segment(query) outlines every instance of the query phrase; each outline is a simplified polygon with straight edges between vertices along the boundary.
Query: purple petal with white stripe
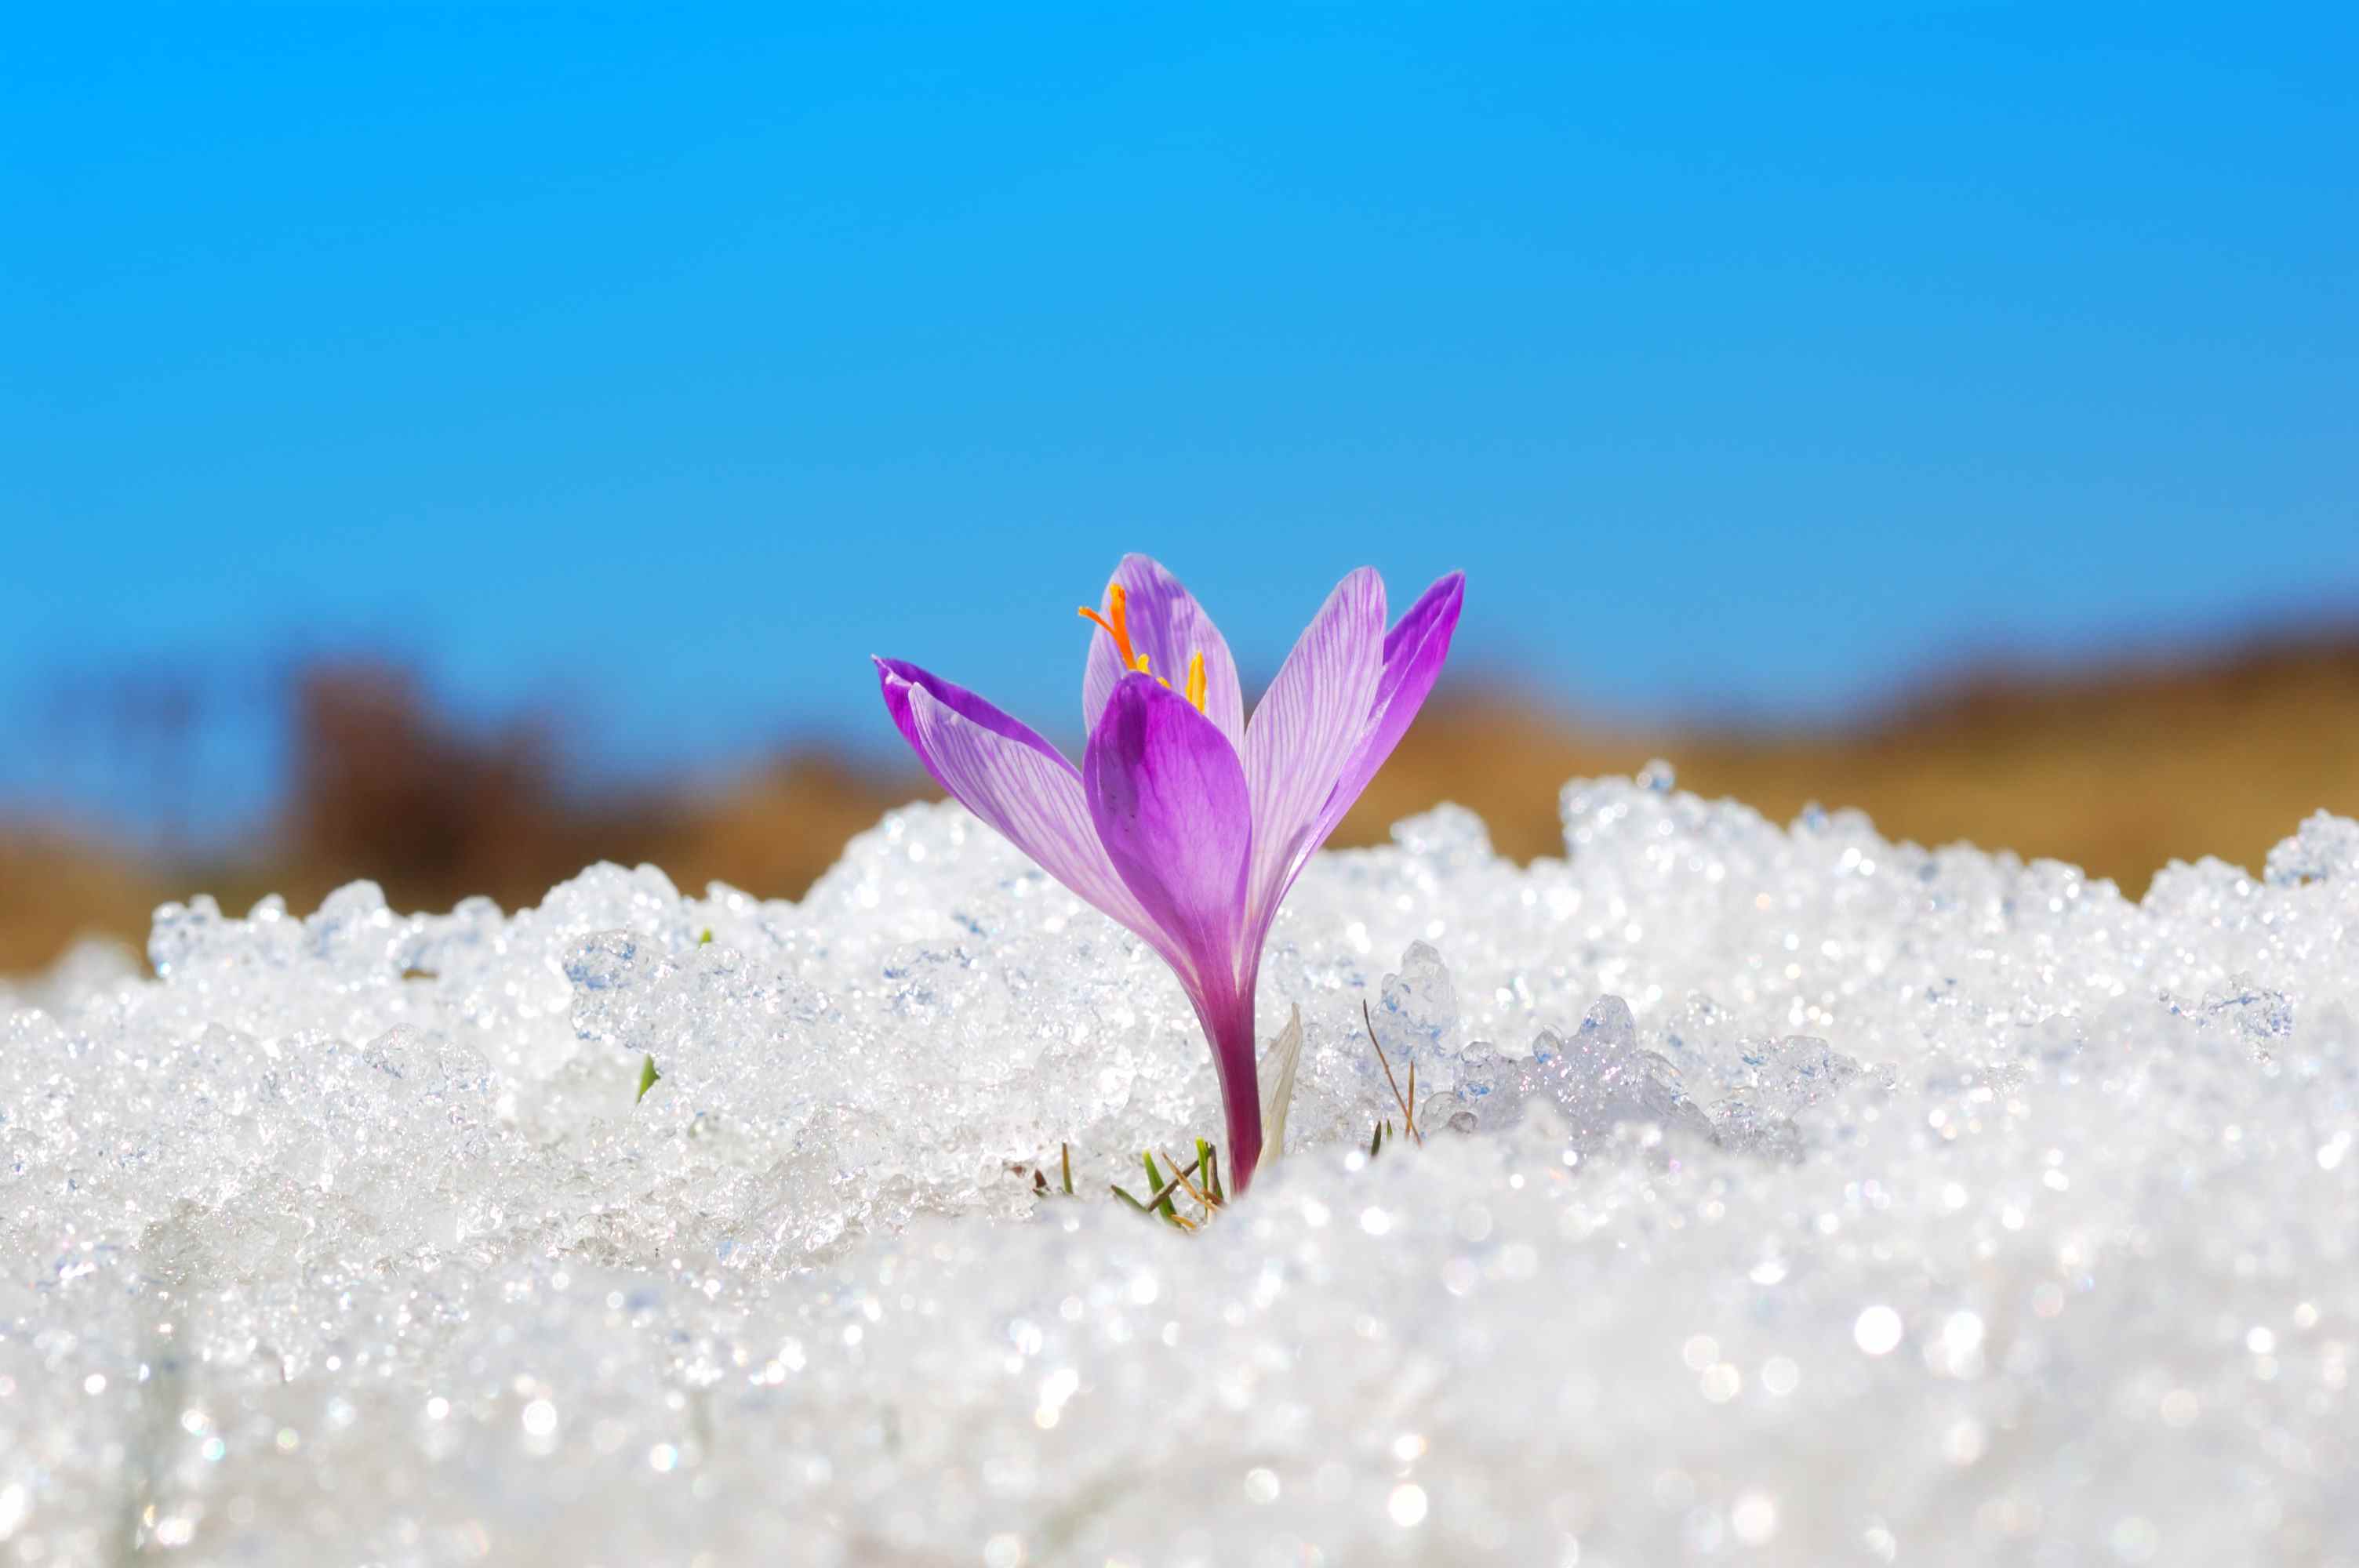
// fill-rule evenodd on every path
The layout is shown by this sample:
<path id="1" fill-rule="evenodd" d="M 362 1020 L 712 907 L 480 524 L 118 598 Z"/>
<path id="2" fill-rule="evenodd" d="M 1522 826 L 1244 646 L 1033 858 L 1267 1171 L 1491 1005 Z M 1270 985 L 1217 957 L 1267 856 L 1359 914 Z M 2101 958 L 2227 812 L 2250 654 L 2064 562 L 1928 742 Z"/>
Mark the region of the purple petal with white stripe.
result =
<path id="1" fill-rule="evenodd" d="M 1302 634 L 1247 725 L 1245 765 L 1254 805 L 1254 861 L 1248 903 L 1253 929 L 1263 929 L 1310 849 L 1322 809 L 1366 733 L 1383 671 L 1386 601 L 1383 581 L 1374 569 L 1362 567 L 1343 578 Z"/>
<path id="2" fill-rule="evenodd" d="M 1305 856 L 1325 841 L 1389 757 L 1433 687 L 1446 657 L 1462 609 L 1464 574 L 1453 571 L 1433 583 L 1385 637 L 1382 671 L 1371 720 L 1321 815 Z"/>
<path id="3" fill-rule="evenodd" d="M 1165 951 L 1168 941 L 1115 871 L 1100 842 L 1082 795 L 1081 776 L 1073 765 L 1037 733 L 972 692 L 903 661 L 877 659 L 880 682 L 888 710 L 929 772 L 942 788 L 1078 895 Z"/>

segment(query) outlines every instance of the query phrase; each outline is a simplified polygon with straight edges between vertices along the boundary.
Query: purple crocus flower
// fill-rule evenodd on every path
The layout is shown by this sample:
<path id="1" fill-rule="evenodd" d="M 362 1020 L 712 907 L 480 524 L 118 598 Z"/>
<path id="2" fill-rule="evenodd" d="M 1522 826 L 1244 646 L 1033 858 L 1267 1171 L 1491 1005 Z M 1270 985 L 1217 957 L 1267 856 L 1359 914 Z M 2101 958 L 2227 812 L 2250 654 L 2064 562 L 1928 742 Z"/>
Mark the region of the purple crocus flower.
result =
<path id="1" fill-rule="evenodd" d="M 1081 769 L 1029 728 L 973 693 L 903 661 L 877 658 L 883 697 L 896 723 L 938 784 L 1080 896 L 1135 933 L 1171 965 L 1209 1039 L 1223 1093 L 1232 1190 L 1245 1190 L 1259 1162 L 1263 1140 L 1256 1067 L 1255 995 L 1264 941 L 1284 895 L 1393 750 L 1434 684 L 1462 611 L 1463 575 L 1441 578 L 1387 632 L 1386 588 L 1374 568 L 1352 571 L 1327 598 L 1247 723 L 1236 669 L 1224 640 L 1198 601 L 1156 560 L 1130 554 L 1117 567 L 1099 609 L 1080 611 L 1095 624 L 1082 683 L 1087 746 Z"/>

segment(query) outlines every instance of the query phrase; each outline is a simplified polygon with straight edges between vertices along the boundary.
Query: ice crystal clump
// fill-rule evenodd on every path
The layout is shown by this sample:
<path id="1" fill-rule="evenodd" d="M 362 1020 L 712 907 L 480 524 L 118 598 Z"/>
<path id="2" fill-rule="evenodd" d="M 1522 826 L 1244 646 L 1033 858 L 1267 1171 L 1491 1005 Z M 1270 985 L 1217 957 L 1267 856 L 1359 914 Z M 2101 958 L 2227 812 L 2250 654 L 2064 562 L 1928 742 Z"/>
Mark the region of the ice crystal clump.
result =
<path id="1" fill-rule="evenodd" d="M 1142 1145 L 1172 1150 L 1218 1125 L 1218 1097 L 1193 1018 L 1164 966 L 952 807 L 895 813 L 798 904 L 680 895 L 656 871 L 594 868 L 523 914 L 399 914 L 362 884 L 299 920 L 273 900 L 237 920 L 201 899 L 158 912 L 148 978 L 99 948 L 0 996 L 0 1562 L 82 1564 L 153 1552 L 218 1563 L 1482 1563 L 2354 1561 L 2359 1279 L 2359 826 L 2321 816 L 2271 855 L 2266 881 L 2214 861 L 2169 870 L 2140 905 L 2065 865 L 1886 843 L 1856 815 L 1811 813 L 1788 831 L 1650 772 L 1567 790 L 1567 860 L 1515 868 L 1456 810 L 1404 823 L 1391 849 L 1319 856 L 1274 929 L 1261 991 L 1265 1039 L 1299 1005 L 1307 1031 L 1287 1160 L 1219 1223 L 1187 1238 L 1102 1198 Z M 1368 1048 L 1361 1003 L 1419 1078 L 1425 1145 L 1364 1154 L 1372 1120 L 1398 1111 Z M 1072 1144 L 1083 1202 L 1034 1195 L 1060 1141 Z"/>
<path id="2" fill-rule="evenodd" d="M 1450 972 L 1437 947 L 1423 940 L 1412 942 L 1403 955 L 1400 972 L 1386 974 L 1380 989 L 1380 998 L 1370 1013 L 1376 1038 L 1389 1055 L 1367 1061 L 1366 1071 L 1381 1076 L 1386 1064 L 1405 1079 L 1412 1065 L 1418 1069 L 1423 1085 L 1437 1089 L 1449 1087 L 1457 1076 L 1457 999 Z"/>

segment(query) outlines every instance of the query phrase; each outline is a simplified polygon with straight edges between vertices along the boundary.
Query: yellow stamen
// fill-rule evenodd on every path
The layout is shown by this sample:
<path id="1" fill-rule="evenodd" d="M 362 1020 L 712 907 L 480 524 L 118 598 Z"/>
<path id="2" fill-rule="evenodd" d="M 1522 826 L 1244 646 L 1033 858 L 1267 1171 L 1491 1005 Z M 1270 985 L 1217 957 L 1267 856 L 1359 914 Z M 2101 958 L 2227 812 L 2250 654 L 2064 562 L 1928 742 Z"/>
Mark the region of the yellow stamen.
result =
<path id="1" fill-rule="evenodd" d="M 1111 636 L 1125 668 L 1145 670 L 1147 662 L 1145 656 L 1135 654 L 1130 641 L 1126 621 L 1126 590 L 1118 583 L 1111 583 L 1107 589 L 1109 614 L 1102 614 L 1085 606 L 1079 609 L 1080 615 L 1098 625 Z"/>
<path id="2" fill-rule="evenodd" d="M 1185 691 L 1186 699 L 1201 713 L 1206 711 L 1208 690 L 1208 681 L 1204 658 L 1201 651 L 1191 653 Z"/>

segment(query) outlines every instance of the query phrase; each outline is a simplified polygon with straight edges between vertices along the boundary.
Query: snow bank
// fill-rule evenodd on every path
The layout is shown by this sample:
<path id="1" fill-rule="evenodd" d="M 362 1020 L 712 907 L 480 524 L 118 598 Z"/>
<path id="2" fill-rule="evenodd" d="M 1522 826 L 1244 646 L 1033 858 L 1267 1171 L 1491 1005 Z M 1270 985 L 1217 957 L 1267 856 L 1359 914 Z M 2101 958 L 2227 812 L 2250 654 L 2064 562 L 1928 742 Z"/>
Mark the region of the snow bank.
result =
<path id="1" fill-rule="evenodd" d="M 1516 869 L 1453 810 L 1404 823 L 1393 849 L 1320 856 L 1275 929 L 1260 1000 L 1265 1040 L 1299 1003 L 1308 1036 L 1287 1162 L 1204 1233 L 1185 1237 L 1104 1198 L 1143 1144 L 1173 1150 L 1219 1124 L 1212 1071 L 1184 1000 L 1158 961 L 950 806 L 887 817 L 799 904 L 681 898 L 656 871 L 594 868 L 522 914 L 397 915 L 361 884 L 299 921 L 273 903 L 232 920 L 203 901 L 158 912 L 149 982 L 92 955 L 0 1001 L 0 1562 L 82 1564 L 144 1550 L 235 1563 L 1547 1563 L 2359 1561 L 2351 1362 L 2359 1334 L 2359 825 L 2320 816 L 2270 856 L 2266 881 L 2216 862 L 2172 868 L 2136 906 L 2065 865 L 1886 843 L 1857 816 L 1810 816 L 1788 831 L 1648 779 L 1570 786 L 1566 860 Z M 1395 1057 L 1415 1056 L 1430 1144 L 1364 1151 L 1391 1097 L 1363 1037 L 1363 997 Z M 1029 1170 L 1071 1142 L 1084 1198 L 1035 1197 Z M 645 1054 L 664 1076 L 634 1102 Z"/>

